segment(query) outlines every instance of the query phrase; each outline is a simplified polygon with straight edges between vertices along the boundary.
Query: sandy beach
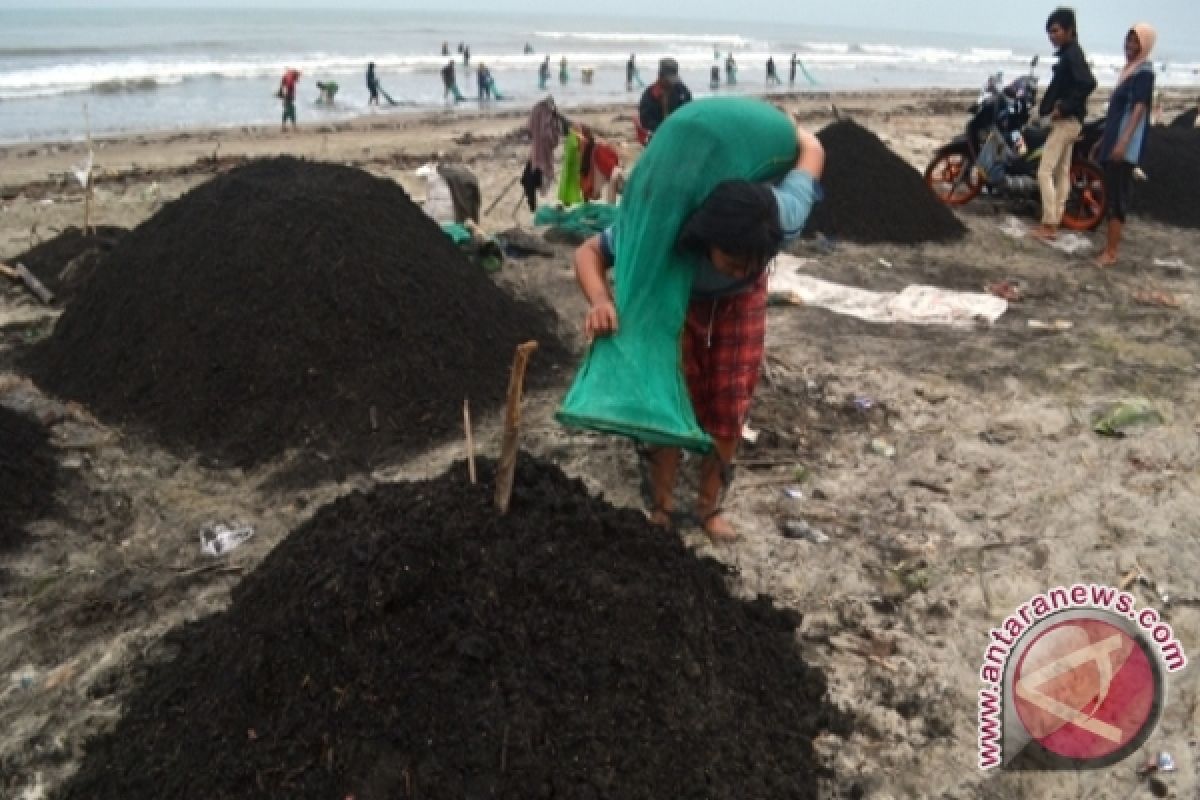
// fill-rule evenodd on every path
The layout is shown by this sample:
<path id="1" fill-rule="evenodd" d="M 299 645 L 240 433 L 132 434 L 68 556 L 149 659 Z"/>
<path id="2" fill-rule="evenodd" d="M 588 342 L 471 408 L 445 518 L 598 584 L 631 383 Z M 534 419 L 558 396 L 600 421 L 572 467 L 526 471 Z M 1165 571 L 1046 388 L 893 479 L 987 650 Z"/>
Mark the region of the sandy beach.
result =
<path id="1" fill-rule="evenodd" d="M 897 291 L 914 284 L 974 292 L 1000 280 L 1020 284 L 1023 293 L 994 324 L 967 328 L 867 322 L 815 308 L 780 305 L 770 310 L 766 363 L 749 423 L 759 437 L 742 448 L 729 508 L 744 537 L 733 546 L 715 547 L 693 526 L 679 533 L 696 554 L 728 565 L 731 592 L 801 613 L 797 642 L 806 660 L 826 672 L 832 701 L 854 719 L 853 735 L 817 738 L 824 796 L 878 798 L 1200 798 L 1200 688 L 1193 666 L 1171 676 L 1161 722 L 1139 752 L 1112 766 L 1088 771 L 981 771 L 977 762 L 979 672 L 991 629 L 1038 592 L 1079 582 L 1118 586 L 1126 576 L 1140 606 L 1156 607 L 1190 656 L 1200 653 L 1200 414 L 1194 401 L 1200 388 L 1200 233 L 1132 217 L 1119 266 L 1103 272 L 1090 265 L 1103 231 L 1082 235 L 1088 246 L 1072 255 L 1006 232 L 1013 210 L 983 196 L 957 212 L 969 233 L 960 243 L 905 246 L 802 241 L 791 248 L 813 277 L 877 291 Z M 44 394 L 16 368 L 23 351 L 51 331 L 57 313 L 0 277 L 0 404 L 46 420 L 71 481 L 60 491 L 62 513 L 33 523 L 30 544 L 2 558 L 9 577 L 0 586 L 0 797 L 47 798 L 78 768 L 88 738 L 112 728 L 139 682 L 143 660 L 169 657 L 162 638 L 171 628 L 228 606 L 233 588 L 292 530 L 337 497 L 382 483 L 436 476 L 462 456 L 462 442 L 441 443 L 418 456 L 315 486 L 288 489 L 272 479 L 298 455 L 249 469 L 216 468 L 100 422 L 85 408 Z M 395 181 L 419 201 L 426 188 L 414 170 L 436 156 L 469 166 L 479 178 L 485 208 L 509 191 L 481 222 L 488 232 L 533 225 L 513 183 L 528 156 L 525 112 L 448 112 L 357 119 L 283 134 L 273 127 L 129 135 L 95 140 L 95 224 L 133 228 L 191 188 L 250 159 L 286 154 L 353 166 Z M 918 171 L 963 125 L 975 92 L 932 90 L 772 95 L 800 123 L 816 131 L 840 114 L 870 129 Z M 83 193 L 68 173 L 86 154 L 86 144 L 48 142 L 0 147 L 0 261 L 83 220 Z M 633 447 L 625 440 L 564 430 L 553 420 L 565 386 L 532 392 L 526 399 L 523 448 L 562 467 L 617 505 L 641 508 Z M 557 244 L 554 255 L 508 260 L 495 279 L 505 290 L 553 308 L 564 340 L 581 353 L 584 306 L 570 267 L 571 247 Z M 1136 398 L 1148 400 L 1163 421 L 1122 439 L 1096 435 L 1091 420 L 1105 406 Z M 570 110 L 634 163 L 641 149 L 633 137 L 632 104 Z M 256 527 L 255 537 L 218 563 L 200 557 L 196 531 L 214 517 L 235 517 Z M 780 522 L 798 514 L 829 536 L 824 543 L 783 537 Z M 502 420 L 487 414 L 474 432 L 481 453 L 498 452 Z M 1162 750 L 1172 754 L 1177 769 L 1145 777 L 1138 769 Z M 1166 92 L 1166 119 L 1195 103 L 1187 92 Z M 1147 292 L 1166 293 L 1179 307 L 1146 304 Z"/>

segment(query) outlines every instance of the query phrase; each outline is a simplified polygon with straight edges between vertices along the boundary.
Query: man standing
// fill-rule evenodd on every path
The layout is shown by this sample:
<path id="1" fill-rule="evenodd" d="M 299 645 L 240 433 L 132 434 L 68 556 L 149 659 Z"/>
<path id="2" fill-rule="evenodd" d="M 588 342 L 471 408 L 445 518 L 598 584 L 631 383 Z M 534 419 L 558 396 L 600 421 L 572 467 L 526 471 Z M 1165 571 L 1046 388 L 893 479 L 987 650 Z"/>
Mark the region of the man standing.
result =
<path id="1" fill-rule="evenodd" d="M 796 78 L 798 59 L 796 53 L 793 53 L 790 61 L 789 82 L 789 86 L 794 86 Z"/>
<path id="2" fill-rule="evenodd" d="M 550 78 L 550 74 L 551 70 L 550 65 L 550 57 L 548 54 L 539 68 L 539 89 L 544 90 Z"/>
<path id="3" fill-rule="evenodd" d="M 368 105 L 378 106 L 380 101 L 379 98 L 379 86 L 375 70 L 375 62 L 369 62 L 366 75 L 366 83 L 369 93 Z M 443 44 L 444 49 L 446 44 Z"/>
<path id="4" fill-rule="evenodd" d="M 781 82 L 777 75 L 777 71 L 773 56 L 770 55 L 766 63 L 766 83 L 768 86 L 779 85 Z"/>
<path id="5" fill-rule="evenodd" d="M 286 132 L 289 119 L 292 123 L 293 133 L 297 128 L 297 123 L 295 101 L 297 83 L 301 73 L 294 69 L 288 69 L 283 75 L 277 95 L 282 101 L 283 106 L 282 119 L 282 131 Z"/>
<path id="6" fill-rule="evenodd" d="M 456 84 L 456 77 L 455 62 L 451 59 L 441 71 L 444 87 L 443 99 L 453 96 L 455 104 L 463 99 L 463 98 Z"/>
<path id="7" fill-rule="evenodd" d="M 1039 115 L 1050 120 L 1051 130 L 1044 147 L 1038 174 L 1038 180 L 1043 210 L 1041 223 L 1032 233 L 1040 239 L 1051 241 L 1056 238 L 1071 187 L 1069 173 L 1073 144 L 1080 135 L 1087 108 L 1087 101 L 1097 84 L 1078 40 L 1075 12 L 1068 8 L 1058 8 L 1048 18 L 1046 28 L 1051 44 L 1055 47 L 1058 60 L 1053 69 L 1053 77 L 1039 107 Z"/>
<path id="8" fill-rule="evenodd" d="M 660 59 L 657 81 L 644 91 L 639 103 L 639 123 L 651 136 L 671 113 L 692 100 L 692 94 L 679 77 L 679 67 L 677 61 L 671 58 Z"/>

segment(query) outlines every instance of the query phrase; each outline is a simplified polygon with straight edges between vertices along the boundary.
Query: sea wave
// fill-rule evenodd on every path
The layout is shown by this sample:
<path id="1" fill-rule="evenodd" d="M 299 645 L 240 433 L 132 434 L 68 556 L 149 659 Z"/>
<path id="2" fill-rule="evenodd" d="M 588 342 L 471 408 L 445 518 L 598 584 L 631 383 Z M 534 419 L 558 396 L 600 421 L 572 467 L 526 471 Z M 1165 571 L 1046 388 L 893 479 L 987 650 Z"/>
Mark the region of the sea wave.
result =
<path id="1" fill-rule="evenodd" d="M 721 45 L 729 47 L 746 48 L 764 44 L 760 41 L 733 34 L 693 34 L 614 32 L 580 32 L 538 31 L 532 35 L 539 38 L 558 39 L 576 39 L 586 41 L 619 43 L 624 42 L 641 42 L 665 44 L 676 43 L 692 45 Z"/>
<path id="2" fill-rule="evenodd" d="M 85 92 L 103 93 L 146 92 L 196 79 L 275 81 L 287 68 L 299 69 L 306 80 L 334 77 L 339 80 L 361 78 L 367 59 L 359 55 L 319 52 L 288 57 L 279 55 L 192 59 L 184 58 L 87 59 L 75 58 L 60 64 L 0 71 L 0 100 L 19 100 Z M 785 59 L 794 50 L 809 67 L 834 69 L 909 68 L 984 72 L 998 69 L 1015 72 L 1027 68 L 1028 56 L 1004 49 L 971 48 L 958 51 L 934 47 L 904 46 L 881 43 L 805 42 L 797 46 L 770 46 L 732 35 L 724 40 L 744 42 L 749 49 L 734 49 L 735 56 L 744 68 L 757 68 L 770 55 Z M 647 47 L 639 48 L 637 55 L 645 70 L 661 57 L 674 56 L 685 70 L 707 69 L 713 62 L 712 37 L 694 36 L 687 42 L 671 34 L 637 34 L 647 38 Z M 393 53 L 373 57 L 382 79 L 391 74 L 436 73 L 448 62 L 446 56 Z M 550 52 L 555 72 L 560 58 L 566 56 L 570 67 L 620 68 L 628 57 L 625 50 L 605 49 L 599 41 L 596 48 Z M 476 53 L 471 68 L 482 62 L 495 71 L 534 71 L 546 54 Z M 1099 53 L 1092 55 L 1099 76 L 1111 76 L 1123 63 L 1121 56 Z M 1172 74 L 1195 70 L 1195 64 L 1170 64 Z M 459 59 L 454 58 L 461 78 L 464 72 Z"/>

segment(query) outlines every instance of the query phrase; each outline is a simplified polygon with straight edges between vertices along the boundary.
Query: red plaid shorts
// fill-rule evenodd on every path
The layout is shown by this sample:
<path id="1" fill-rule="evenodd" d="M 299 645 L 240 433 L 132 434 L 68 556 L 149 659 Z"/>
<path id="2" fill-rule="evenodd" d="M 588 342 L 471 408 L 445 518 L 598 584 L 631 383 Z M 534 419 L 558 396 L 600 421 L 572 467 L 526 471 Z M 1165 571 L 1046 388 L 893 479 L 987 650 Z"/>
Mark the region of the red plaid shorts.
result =
<path id="1" fill-rule="evenodd" d="M 717 438 L 739 438 L 751 404 L 765 350 L 767 303 L 767 278 L 765 274 L 754 287 L 743 293 L 713 300 L 695 300 L 690 304 L 682 338 L 682 352 L 685 376 L 698 422 L 705 431 Z"/>

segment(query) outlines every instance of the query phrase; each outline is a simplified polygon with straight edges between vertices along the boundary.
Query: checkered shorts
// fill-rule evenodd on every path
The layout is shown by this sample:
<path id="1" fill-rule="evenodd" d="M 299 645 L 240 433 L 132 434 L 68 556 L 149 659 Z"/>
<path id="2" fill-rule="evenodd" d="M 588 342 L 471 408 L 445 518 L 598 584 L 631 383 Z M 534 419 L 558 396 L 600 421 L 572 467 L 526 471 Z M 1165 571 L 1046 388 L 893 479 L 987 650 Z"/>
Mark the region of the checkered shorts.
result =
<path id="1" fill-rule="evenodd" d="M 713 437 L 738 439 L 750 408 L 765 350 L 767 303 L 767 278 L 765 274 L 751 289 L 743 293 L 713 300 L 695 300 L 690 304 L 682 339 L 682 350 L 684 369 L 693 406 L 700 426 Z"/>

